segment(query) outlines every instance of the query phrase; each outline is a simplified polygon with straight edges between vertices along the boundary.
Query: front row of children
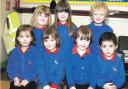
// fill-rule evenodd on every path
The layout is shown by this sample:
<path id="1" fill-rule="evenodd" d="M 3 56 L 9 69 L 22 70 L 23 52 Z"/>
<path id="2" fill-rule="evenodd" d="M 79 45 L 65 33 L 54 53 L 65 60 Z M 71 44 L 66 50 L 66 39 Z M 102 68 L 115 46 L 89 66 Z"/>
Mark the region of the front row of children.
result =
<path id="1" fill-rule="evenodd" d="M 70 89 L 118 89 L 122 87 L 125 81 L 125 73 L 123 61 L 117 54 L 116 52 L 117 44 L 117 39 L 114 33 L 108 32 L 103 33 L 100 38 L 99 41 L 99 45 L 101 52 L 100 54 L 93 53 L 90 49 L 90 47 L 89 47 L 92 42 L 92 33 L 89 27 L 83 25 L 79 27 L 74 36 L 74 47 L 68 52 L 64 53 L 62 48 L 61 50 L 61 45 L 59 37 L 55 28 L 53 27 L 48 27 L 44 29 L 42 40 L 42 47 L 40 50 L 34 47 L 35 40 L 32 29 L 34 29 L 29 25 L 21 25 L 18 29 L 16 35 L 16 46 L 12 51 L 9 57 L 8 61 L 7 70 L 9 78 L 11 79 L 10 84 L 10 89 L 37 89 L 37 85 L 39 89 L 61 89 L 60 85 L 61 85 L 65 75 L 66 75 L 67 84 Z"/>

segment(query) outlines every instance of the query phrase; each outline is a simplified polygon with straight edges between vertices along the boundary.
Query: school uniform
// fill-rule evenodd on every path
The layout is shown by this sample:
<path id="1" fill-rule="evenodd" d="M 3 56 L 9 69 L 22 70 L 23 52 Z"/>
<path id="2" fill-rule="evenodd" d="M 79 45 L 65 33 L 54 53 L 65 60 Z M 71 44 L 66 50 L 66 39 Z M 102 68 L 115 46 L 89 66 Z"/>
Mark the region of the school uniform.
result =
<path id="1" fill-rule="evenodd" d="M 73 37 L 72 37 L 69 35 L 68 26 L 70 23 L 67 23 L 63 24 L 60 22 L 58 22 L 58 26 L 57 29 L 60 39 L 61 43 L 61 47 L 64 51 L 65 53 L 67 50 L 71 50 L 73 48 L 74 44 L 74 42 Z M 74 32 L 74 34 L 77 29 L 76 25 L 74 23 L 72 27 L 72 28 Z"/>
<path id="2" fill-rule="evenodd" d="M 44 69 L 46 75 L 46 79 L 48 80 L 46 80 L 51 87 L 54 88 L 58 88 L 61 83 L 62 79 L 63 80 L 65 72 L 65 59 L 63 53 L 64 52 L 60 50 L 62 49 L 58 49 L 53 52 L 51 52 L 48 50 L 44 48 L 43 48 L 40 50 L 41 51 L 39 52 L 44 54 L 41 54 L 42 58 L 42 65 Z M 40 83 L 39 86 L 42 86 Z M 40 79 L 41 81 L 43 80 L 41 79 Z"/>
<path id="3" fill-rule="evenodd" d="M 87 51 L 83 54 L 85 55 L 80 56 L 78 52 L 77 51 L 77 47 L 74 47 L 70 53 L 69 51 L 67 55 L 66 56 L 66 76 L 69 88 L 71 88 L 73 86 L 77 87 L 75 88 L 78 89 L 87 89 L 89 86 L 94 88 L 95 89 L 96 83 L 97 68 L 96 65 L 96 59 L 95 55 L 91 52 L 89 48 L 87 48 Z"/>
<path id="4" fill-rule="evenodd" d="M 40 29 L 41 28 L 34 28 L 33 30 L 36 41 L 36 46 L 39 50 L 42 46 L 42 39 L 44 28 Z"/>
<path id="5" fill-rule="evenodd" d="M 37 58 L 38 56 L 37 51 L 34 46 L 30 46 L 26 51 L 26 52 L 23 53 L 19 46 L 15 48 L 14 48 L 10 55 L 8 59 L 8 63 L 7 67 L 8 77 L 9 77 L 11 81 L 11 85 L 12 87 L 14 85 L 13 82 L 14 78 L 17 77 L 21 80 L 24 80 L 25 79 L 29 81 L 29 84 L 23 89 L 28 89 L 27 87 L 32 84 L 33 85 L 35 85 L 33 86 L 35 87 L 31 86 L 28 88 L 35 89 L 36 87 L 35 77 L 37 76 L 38 62 Z M 10 87 L 10 89 L 14 89 L 15 86 L 13 87 L 14 88 Z M 19 89 L 21 88 L 16 88 Z"/>
<path id="6" fill-rule="evenodd" d="M 97 58 L 98 58 L 98 67 L 97 65 L 98 69 L 98 76 L 97 83 L 98 87 L 104 88 L 103 87 L 105 83 L 110 83 L 108 82 L 115 84 L 118 89 L 121 88 L 125 81 L 125 73 L 123 60 L 115 53 L 114 54 L 111 60 L 107 60 L 104 55 L 103 53 L 100 53 Z"/>
<path id="7" fill-rule="evenodd" d="M 95 24 L 96 23 L 92 22 L 87 26 L 91 29 L 93 38 L 92 43 L 90 46 L 91 50 L 94 52 L 99 53 L 100 52 L 99 43 L 99 39 L 101 35 L 105 32 L 113 32 L 112 28 L 108 25 L 104 23 L 100 26 L 95 25 Z"/>

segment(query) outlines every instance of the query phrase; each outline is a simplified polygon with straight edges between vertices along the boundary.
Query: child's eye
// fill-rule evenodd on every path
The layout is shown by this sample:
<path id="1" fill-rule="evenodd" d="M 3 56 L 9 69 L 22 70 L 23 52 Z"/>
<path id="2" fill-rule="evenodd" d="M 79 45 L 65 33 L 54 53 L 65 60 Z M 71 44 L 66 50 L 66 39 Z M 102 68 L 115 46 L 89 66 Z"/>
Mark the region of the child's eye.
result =
<path id="1" fill-rule="evenodd" d="M 32 36 L 26 36 L 28 38 Z"/>
<path id="2" fill-rule="evenodd" d="M 23 38 L 23 36 L 18 36 L 21 38 Z"/>
<path id="3" fill-rule="evenodd" d="M 103 16 L 105 14 L 99 14 Z"/>
<path id="4" fill-rule="evenodd" d="M 95 13 L 94 15 L 99 15 Z"/>
<path id="5" fill-rule="evenodd" d="M 110 45 L 110 47 L 113 47 L 113 45 Z"/>
<path id="6" fill-rule="evenodd" d="M 102 47 L 105 48 L 107 46 L 105 45 Z"/>

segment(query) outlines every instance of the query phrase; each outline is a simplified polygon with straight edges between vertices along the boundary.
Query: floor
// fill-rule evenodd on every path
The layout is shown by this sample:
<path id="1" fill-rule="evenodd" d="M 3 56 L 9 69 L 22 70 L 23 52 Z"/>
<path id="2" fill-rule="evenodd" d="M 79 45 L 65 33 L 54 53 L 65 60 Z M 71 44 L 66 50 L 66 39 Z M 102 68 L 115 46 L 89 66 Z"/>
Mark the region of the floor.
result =
<path id="1" fill-rule="evenodd" d="M 0 77 L 0 89 L 9 89 L 9 79 L 8 80 L 7 73 L 6 73 L 6 70 L 4 69 L 1 70 L 1 77 Z M 124 86 L 123 89 L 128 89 L 128 77 L 126 78 L 126 84 Z M 127 75 L 128 76 L 128 75 Z"/>

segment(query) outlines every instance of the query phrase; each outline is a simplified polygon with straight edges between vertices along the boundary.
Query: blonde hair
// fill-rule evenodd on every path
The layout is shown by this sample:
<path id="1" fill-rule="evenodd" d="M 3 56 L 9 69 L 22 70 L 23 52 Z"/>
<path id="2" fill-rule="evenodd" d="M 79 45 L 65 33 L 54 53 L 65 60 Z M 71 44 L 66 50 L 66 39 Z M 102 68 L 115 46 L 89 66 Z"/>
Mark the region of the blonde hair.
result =
<path id="1" fill-rule="evenodd" d="M 67 21 L 69 23 L 68 28 L 69 35 L 72 36 L 74 31 L 73 32 L 73 28 L 72 30 L 73 23 L 71 19 L 72 11 L 71 13 L 71 8 L 68 2 L 66 1 L 59 1 L 56 6 L 55 11 L 55 23 L 54 24 L 57 29 L 57 24 L 59 21 L 57 14 L 59 12 L 63 12 L 64 11 L 68 13 L 69 15 Z"/>
<path id="2" fill-rule="evenodd" d="M 49 18 L 47 26 L 51 26 L 51 15 L 50 8 L 47 6 L 43 5 L 39 5 L 39 7 L 38 5 L 34 11 L 34 13 L 32 17 L 31 23 L 33 27 L 37 27 L 38 25 L 38 20 L 37 22 L 38 15 L 43 13 L 47 16 L 49 17 Z"/>
<path id="3" fill-rule="evenodd" d="M 95 4 L 91 6 L 90 16 L 92 16 L 95 10 L 103 8 L 105 12 L 105 16 L 108 17 L 109 13 L 108 6 L 103 2 L 96 2 Z"/>

